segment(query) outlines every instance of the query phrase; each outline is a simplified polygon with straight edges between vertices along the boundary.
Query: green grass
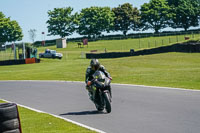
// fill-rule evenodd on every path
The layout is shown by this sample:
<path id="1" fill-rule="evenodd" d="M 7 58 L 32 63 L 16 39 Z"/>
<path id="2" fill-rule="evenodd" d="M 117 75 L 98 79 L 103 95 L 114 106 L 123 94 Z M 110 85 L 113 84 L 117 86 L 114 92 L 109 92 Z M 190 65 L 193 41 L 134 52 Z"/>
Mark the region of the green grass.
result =
<path id="1" fill-rule="evenodd" d="M 114 83 L 124 83 L 129 84 L 148 85 L 155 86 L 174 87 L 190 89 L 200 89 L 200 53 L 165 53 L 163 54 L 159 54 L 140 56 L 129 57 L 125 58 L 107 59 L 100 59 L 100 61 L 107 69 L 111 74 Z M 63 49 L 58 49 L 54 46 L 46 47 L 42 47 L 38 48 L 38 53 L 43 52 L 47 48 L 54 49 L 60 52 L 64 55 L 62 60 L 54 59 L 41 59 L 41 63 L 24 65 L 2 66 L 0 68 L 0 80 L 53 80 L 76 81 L 84 81 L 85 77 L 85 73 L 86 69 L 90 62 L 90 59 L 85 59 L 84 55 L 82 58 L 82 53 L 86 53 L 92 50 L 96 49 L 100 52 L 103 52 L 106 47 L 108 52 L 115 51 L 129 51 L 131 47 L 138 51 L 139 48 L 137 44 L 138 39 L 128 39 L 126 40 L 115 40 L 103 41 L 89 42 L 89 47 L 79 48 L 77 47 L 77 43 L 68 43 L 68 47 Z M 174 36 L 167 37 L 145 38 L 140 42 L 147 42 L 147 40 L 151 40 L 153 43 L 156 39 L 157 42 L 161 41 L 158 46 L 162 46 L 161 40 L 174 37 Z M 145 45 L 147 43 L 140 43 Z"/>
<path id="2" fill-rule="evenodd" d="M 199 59 L 200 61 L 200 54 L 196 54 L 176 53 L 168 53 L 166 54 L 150 55 L 146 56 L 142 56 L 125 58 L 114 60 L 112 60 L 112 67 L 110 68 L 114 75 L 112 76 L 116 77 L 115 82 L 125 83 L 130 84 L 136 84 L 145 85 L 158 86 L 175 87 L 193 89 L 200 89 L 200 67 L 199 69 L 200 64 Z M 115 68 L 120 62 L 120 66 L 115 69 Z M 121 69 L 119 70 L 116 69 Z"/>
<path id="3" fill-rule="evenodd" d="M 44 132 L 53 133 L 93 133 L 95 132 L 78 126 L 69 122 L 67 122 L 64 120 L 57 118 L 54 117 L 50 115 L 44 113 L 40 113 L 29 110 L 25 108 L 21 107 L 18 106 L 20 118 L 22 128 L 22 132 L 25 133 L 46 133 Z M 5 102 L 0 100 L 0 103 L 4 103 Z"/>
<path id="4" fill-rule="evenodd" d="M 157 54 L 151 55 L 130 57 L 126 58 L 108 59 L 100 59 L 100 61 L 107 69 L 111 74 L 114 83 L 138 84 L 143 85 L 163 86 L 168 87 L 174 87 L 192 89 L 200 89 L 200 53 L 166 53 L 164 54 Z M 54 80 L 77 81 L 84 81 L 86 69 L 89 64 L 90 60 L 86 59 L 79 59 L 70 58 L 66 59 L 59 60 L 55 59 L 42 59 L 41 63 L 24 65 L 2 66 L 0 68 L 0 80 Z"/>
<path id="5" fill-rule="evenodd" d="M 111 74 L 113 78 L 113 83 L 119 83 L 132 84 L 145 85 L 169 87 L 173 87 L 191 89 L 196 89 L 200 90 L 200 53 L 165 53 L 163 54 L 159 54 L 140 56 L 129 57 L 125 58 L 107 59 L 100 59 L 101 64 L 103 64 Z M 92 50 L 98 50 L 98 52 L 104 52 L 105 47 L 108 52 L 118 51 L 119 52 L 124 51 L 128 51 L 132 48 L 136 50 L 147 48 L 151 48 L 164 45 L 170 45 L 169 38 L 171 42 L 173 39 L 176 43 L 177 38 L 173 36 L 171 37 L 162 37 L 138 39 L 117 40 L 105 41 L 89 42 L 89 47 L 77 48 L 77 43 L 68 43 L 68 47 L 64 49 L 58 49 L 54 46 L 48 47 L 42 47 L 38 48 L 38 53 L 43 52 L 47 48 L 54 49 L 60 52 L 64 55 L 62 60 L 54 59 L 41 59 L 41 63 L 31 64 L 18 65 L 6 66 L 0 66 L 0 80 L 53 80 L 76 81 L 84 81 L 85 77 L 85 73 L 86 69 L 90 62 L 90 59 L 85 59 L 84 55 L 82 58 L 82 53 L 86 53 Z M 46 114 L 37 113 L 20 107 L 19 108 L 22 124 L 23 132 L 43 132 L 47 131 L 63 133 L 61 132 L 92 132 L 85 129 Z M 177 39 L 180 41 L 183 41 L 183 36 Z"/>
<path id="6" fill-rule="evenodd" d="M 173 44 L 178 42 L 182 42 L 185 41 L 184 38 L 186 35 L 181 35 L 177 36 L 165 36 L 159 37 L 141 38 L 132 39 L 116 40 L 104 40 L 93 42 L 89 42 L 89 48 L 86 47 L 81 49 L 78 49 L 78 51 L 85 51 L 89 52 L 91 50 L 98 50 L 98 52 L 104 52 L 104 51 L 106 47 L 107 52 L 119 52 L 130 51 L 130 49 L 134 49 L 136 50 L 143 49 L 154 48 L 160 46 L 164 46 Z M 77 51 L 77 43 L 70 43 L 69 47 L 68 48 L 69 51 Z M 192 39 L 199 38 L 200 36 L 200 34 L 196 34 L 194 35 L 187 35 L 188 36 Z"/>
<path id="7" fill-rule="evenodd" d="M 107 52 L 119 52 L 130 51 L 130 49 L 135 49 L 135 50 L 152 48 L 160 46 L 164 46 L 173 44 L 179 42 L 183 42 L 185 36 L 189 37 L 192 39 L 199 38 L 200 36 L 200 34 L 190 34 L 188 35 L 180 35 L 155 37 L 143 38 L 128 39 L 118 40 L 104 40 L 93 42 L 89 42 L 89 48 L 85 47 L 86 48 L 77 48 L 77 43 L 72 43 L 70 42 L 67 49 L 63 49 L 59 51 L 62 51 L 65 55 L 66 57 L 71 58 L 76 55 L 75 59 L 76 58 L 82 57 L 79 55 L 81 55 L 80 52 L 89 52 L 92 50 L 98 50 L 98 52 L 104 52 L 106 48 Z M 0 60 L 3 60 L 14 59 L 14 55 L 13 51 L 9 48 L 5 51 L 0 51 Z M 48 47 L 44 47 L 39 49 L 39 52 L 44 52 L 45 48 L 47 48 Z"/>

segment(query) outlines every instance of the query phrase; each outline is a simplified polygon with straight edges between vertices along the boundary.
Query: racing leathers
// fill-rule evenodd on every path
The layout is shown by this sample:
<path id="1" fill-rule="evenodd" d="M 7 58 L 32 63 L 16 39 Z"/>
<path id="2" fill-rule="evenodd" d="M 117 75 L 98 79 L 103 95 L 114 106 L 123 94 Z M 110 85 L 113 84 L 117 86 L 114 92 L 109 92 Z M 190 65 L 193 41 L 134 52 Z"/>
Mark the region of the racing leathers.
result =
<path id="1" fill-rule="evenodd" d="M 89 80 L 90 81 L 93 80 L 93 75 L 96 71 L 91 68 L 91 66 L 88 66 L 87 70 L 86 71 L 85 83 L 87 84 Z M 107 78 L 108 77 L 111 81 L 112 79 L 110 75 L 109 72 L 108 73 L 103 65 L 100 65 L 98 70 L 103 72 Z M 93 94 L 91 86 L 87 86 L 86 84 L 86 88 L 89 92 L 90 99 L 93 101 L 95 96 L 95 94 Z M 111 95 L 111 88 L 109 85 L 109 89 Z"/>
<path id="2" fill-rule="evenodd" d="M 89 66 L 86 71 L 86 76 L 85 80 L 86 84 L 87 82 L 92 80 L 94 78 L 92 76 L 95 72 L 95 70 L 92 70 L 91 66 Z M 103 65 L 100 65 L 99 69 L 98 70 L 103 72 L 104 73 L 106 77 L 111 78 L 109 73 L 108 73 Z"/>

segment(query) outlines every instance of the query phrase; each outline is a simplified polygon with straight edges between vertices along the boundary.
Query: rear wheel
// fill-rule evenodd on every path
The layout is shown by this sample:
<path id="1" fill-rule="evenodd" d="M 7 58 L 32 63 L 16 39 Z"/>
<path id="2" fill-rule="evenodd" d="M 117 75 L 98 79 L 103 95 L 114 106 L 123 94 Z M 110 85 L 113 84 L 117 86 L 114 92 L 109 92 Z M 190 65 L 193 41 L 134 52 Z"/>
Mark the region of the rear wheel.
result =
<path id="1" fill-rule="evenodd" d="M 106 112 L 109 113 L 111 112 L 111 101 L 109 92 L 104 92 L 104 98 L 106 106 L 105 109 L 106 107 Z"/>
<path id="2" fill-rule="evenodd" d="M 102 111 L 104 110 L 104 107 L 100 106 L 97 104 L 95 104 L 97 110 L 101 112 Z"/>
<path id="3" fill-rule="evenodd" d="M 99 111 L 103 111 L 104 109 L 104 107 L 99 96 L 98 99 L 96 96 L 95 103 L 96 109 Z"/>

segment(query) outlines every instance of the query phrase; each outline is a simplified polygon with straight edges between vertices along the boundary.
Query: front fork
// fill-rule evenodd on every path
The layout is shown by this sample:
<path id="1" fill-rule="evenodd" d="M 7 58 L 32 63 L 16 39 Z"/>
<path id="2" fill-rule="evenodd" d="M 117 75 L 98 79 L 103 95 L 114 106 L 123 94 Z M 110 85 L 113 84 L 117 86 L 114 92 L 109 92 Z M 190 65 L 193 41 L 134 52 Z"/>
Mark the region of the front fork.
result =
<path id="1" fill-rule="evenodd" d="M 93 85 L 89 87 L 91 87 L 90 91 L 91 90 L 89 93 L 90 93 L 93 100 L 92 101 L 96 100 L 95 99 L 97 89 L 95 88 L 97 87 L 94 87 Z"/>
<path id="2" fill-rule="evenodd" d="M 112 97 L 111 90 L 105 90 L 104 93 L 106 94 L 107 93 L 108 94 L 108 98 L 110 102 L 112 102 L 111 99 Z"/>

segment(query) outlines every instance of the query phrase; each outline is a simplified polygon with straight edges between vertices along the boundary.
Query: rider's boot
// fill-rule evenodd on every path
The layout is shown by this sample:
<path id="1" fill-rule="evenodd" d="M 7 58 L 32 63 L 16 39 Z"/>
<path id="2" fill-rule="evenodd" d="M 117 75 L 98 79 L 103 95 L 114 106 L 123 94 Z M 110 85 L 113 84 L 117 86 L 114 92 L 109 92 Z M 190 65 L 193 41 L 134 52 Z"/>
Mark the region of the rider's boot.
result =
<path id="1" fill-rule="evenodd" d="M 93 94 L 92 93 L 94 92 L 88 91 L 89 99 L 94 102 Z"/>

